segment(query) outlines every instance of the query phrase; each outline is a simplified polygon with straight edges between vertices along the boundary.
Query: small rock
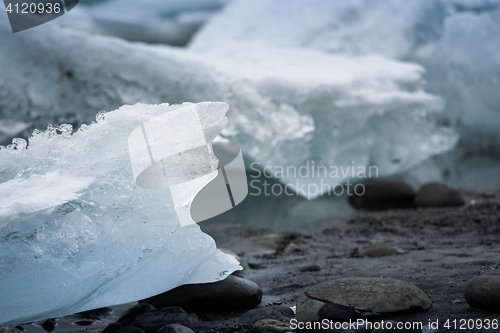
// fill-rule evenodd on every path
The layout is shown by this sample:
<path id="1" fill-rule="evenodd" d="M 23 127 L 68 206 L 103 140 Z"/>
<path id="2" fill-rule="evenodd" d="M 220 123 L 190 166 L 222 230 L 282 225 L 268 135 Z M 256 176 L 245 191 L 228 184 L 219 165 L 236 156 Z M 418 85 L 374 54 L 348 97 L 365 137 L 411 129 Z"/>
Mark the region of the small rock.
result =
<path id="1" fill-rule="evenodd" d="M 341 320 L 405 312 L 427 311 L 433 306 L 427 295 L 417 287 L 409 283 L 399 280 L 384 278 L 353 278 L 340 279 L 326 282 L 313 286 L 300 296 L 297 302 L 297 320 L 303 322 L 321 321 L 322 319 Z"/>
<path id="2" fill-rule="evenodd" d="M 125 311 L 117 321 L 119 323 L 121 323 L 125 325 L 131 324 L 138 315 L 146 312 L 155 309 L 155 307 L 148 303 L 144 302 L 143 303 L 139 303 Z"/>
<path id="3" fill-rule="evenodd" d="M 405 183 L 396 181 L 381 181 L 379 182 L 364 184 L 365 192 L 359 196 L 355 195 L 349 196 L 349 202 L 355 209 L 364 209 L 372 211 L 392 209 L 410 208 L 415 197 L 415 193 L 411 186 Z"/>
<path id="4" fill-rule="evenodd" d="M 177 305 L 189 311 L 199 310 L 203 310 L 247 308 L 255 306 L 262 299 L 262 291 L 260 287 L 252 281 L 235 276 L 230 275 L 224 280 L 211 283 L 183 285 L 159 295 L 149 298 L 143 301 L 151 304 L 156 307 L 164 307 Z"/>
<path id="5" fill-rule="evenodd" d="M 320 271 L 321 269 L 321 267 L 319 265 L 315 264 L 306 264 L 308 265 L 301 266 L 299 269 L 300 272 L 307 272 Z"/>
<path id="6" fill-rule="evenodd" d="M 48 319 L 41 325 L 43 329 L 44 329 L 48 332 L 52 332 L 55 328 L 56 324 L 56 320 L 53 318 L 49 319 Z"/>
<path id="7" fill-rule="evenodd" d="M 137 316 L 132 324 L 133 326 L 138 327 L 147 332 L 157 332 L 161 328 L 166 325 L 173 324 L 181 324 L 192 328 L 197 327 L 199 323 L 197 319 L 194 318 L 188 314 L 181 308 L 177 306 L 173 306 L 171 307 L 166 307 L 160 308 L 153 310 L 148 311 Z"/>
<path id="8" fill-rule="evenodd" d="M 22 331 L 17 329 L 17 328 L 9 326 L 0 326 L 0 333 L 22 333 Z"/>
<path id="9" fill-rule="evenodd" d="M 354 254 L 361 257 L 370 257 L 372 258 L 401 254 L 405 252 L 401 249 L 385 243 L 376 243 L 374 244 L 370 244 L 359 247 L 354 251 Z"/>
<path id="10" fill-rule="evenodd" d="M 195 333 L 193 330 L 185 326 L 177 324 L 172 324 L 164 326 L 157 331 L 157 333 Z"/>
<path id="11" fill-rule="evenodd" d="M 422 186 L 415 197 L 414 204 L 417 207 L 438 207 L 459 206 L 464 205 L 464 201 L 460 193 L 456 190 L 450 188 L 444 185 L 437 183 L 429 183 Z"/>
<path id="12" fill-rule="evenodd" d="M 303 250 L 297 243 L 293 242 L 291 242 L 284 248 L 283 253 L 286 254 L 302 252 Z"/>
<path id="13" fill-rule="evenodd" d="M 258 333 L 283 333 L 287 332 L 291 330 L 290 327 L 286 324 L 280 321 L 273 319 L 262 319 L 258 321 L 253 325 L 252 331 Z"/>
<path id="14" fill-rule="evenodd" d="M 473 307 L 477 307 L 492 311 L 499 312 L 500 310 L 500 276 L 484 275 L 475 277 L 468 281 L 465 287 L 464 293 L 464 297 L 468 304 Z"/>
<path id="15" fill-rule="evenodd" d="M 273 305 L 271 306 L 263 307 L 249 310 L 240 316 L 238 320 L 240 324 L 247 325 L 253 325 L 258 321 L 262 319 L 274 319 L 286 322 L 295 315 L 292 309 L 288 307 L 280 305 Z"/>

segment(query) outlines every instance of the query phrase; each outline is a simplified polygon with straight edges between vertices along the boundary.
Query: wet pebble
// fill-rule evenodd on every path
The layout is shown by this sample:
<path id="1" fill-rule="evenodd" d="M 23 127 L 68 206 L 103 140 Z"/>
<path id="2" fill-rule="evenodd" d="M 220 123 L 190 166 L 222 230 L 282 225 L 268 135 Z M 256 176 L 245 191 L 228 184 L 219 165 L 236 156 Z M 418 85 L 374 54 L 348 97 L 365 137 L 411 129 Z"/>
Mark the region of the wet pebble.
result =
<path id="1" fill-rule="evenodd" d="M 152 332 L 156 333 L 159 329 L 166 325 L 173 324 L 181 324 L 188 327 L 195 328 L 199 326 L 199 321 L 195 318 L 187 313 L 181 308 L 177 306 L 170 307 L 165 307 L 145 312 L 137 316 L 132 324 L 132 325 L 141 329 L 147 332 Z"/>
<path id="2" fill-rule="evenodd" d="M 473 307 L 477 307 L 496 312 L 500 312 L 500 276 L 486 275 L 478 276 L 473 278 L 468 281 L 464 289 L 464 297 L 468 304 Z"/>
<path id="3" fill-rule="evenodd" d="M 364 209 L 372 211 L 393 209 L 410 208 L 415 197 L 415 193 L 412 187 L 403 182 L 395 181 L 379 181 L 379 182 L 364 184 L 365 192 L 361 195 L 355 195 L 349 196 L 349 202 L 351 206 L 357 209 Z"/>
<path id="4" fill-rule="evenodd" d="M 429 183 L 422 186 L 417 193 L 413 204 L 417 207 L 440 207 L 459 206 L 464 205 L 464 200 L 460 193 L 456 190 L 448 187 L 442 184 L 436 183 Z"/>
<path id="5" fill-rule="evenodd" d="M 427 311 L 431 308 L 432 304 L 428 296 L 416 286 L 403 281 L 385 278 L 359 278 L 351 277 L 325 282 L 312 287 L 299 297 L 297 304 L 297 317 L 298 321 L 306 322 L 319 321 L 323 319 L 342 320 L 403 312 Z"/>
<path id="6" fill-rule="evenodd" d="M 53 318 L 49 319 L 48 319 L 41 325 L 43 329 L 47 331 L 48 332 L 52 332 L 55 328 L 56 324 L 56 320 Z"/>
<path id="7" fill-rule="evenodd" d="M 273 305 L 254 309 L 248 311 L 241 315 L 238 320 L 240 324 L 249 325 L 253 325 L 258 321 L 262 319 L 273 319 L 282 321 L 287 322 L 295 315 L 292 309 L 288 307 L 280 305 Z"/>
<path id="8" fill-rule="evenodd" d="M 308 265 L 301 266 L 299 269 L 300 272 L 307 272 L 320 271 L 321 269 L 321 267 L 319 265 L 315 264 L 306 264 Z"/>
<path id="9" fill-rule="evenodd" d="M 370 257 L 372 258 L 388 256 L 399 254 L 403 254 L 404 252 L 403 250 L 397 247 L 384 243 L 376 243 L 374 244 L 369 244 L 359 247 L 354 251 L 354 255 L 362 257 Z"/>
<path id="10" fill-rule="evenodd" d="M 143 301 L 151 304 L 156 307 L 164 307 L 177 305 L 189 311 L 200 310 L 215 310 L 243 308 L 249 308 L 254 306 L 259 303 L 262 297 L 262 289 L 255 283 L 246 279 L 231 275 L 224 280 L 212 283 L 184 285 L 173 289 L 162 294 L 149 298 Z"/>

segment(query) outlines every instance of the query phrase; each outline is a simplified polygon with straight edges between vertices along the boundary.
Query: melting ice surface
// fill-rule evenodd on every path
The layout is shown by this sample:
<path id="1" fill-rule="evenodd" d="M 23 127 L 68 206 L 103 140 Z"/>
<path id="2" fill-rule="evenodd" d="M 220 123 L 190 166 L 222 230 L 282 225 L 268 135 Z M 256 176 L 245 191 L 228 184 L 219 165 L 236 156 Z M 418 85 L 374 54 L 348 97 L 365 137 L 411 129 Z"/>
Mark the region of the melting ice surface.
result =
<path id="1" fill-rule="evenodd" d="M 154 295 L 182 284 L 217 281 L 240 267 L 235 260 L 217 250 L 213 239 L 202 232 L 196 224 L 180 228 L 174 205 L 168 189 L 149 190 L 136 186 L 129 157 L 128 136 L 142 122 L 172 110 L 167 104 L 155 105 L 139 105 L 125 106 L 113 112 L 99 114 L 95 123 L 83 126 L 73 134 L 69 125 L 48 128 L 47 132 L 34 132 L 27 148 L 25 140 L 18 140 L 10 147 L 0 149 L 0 295 L 0 324 L 13 324 L 60 316 L 90 309 L 133 301 Z M 226 123 L 224 103 L 207 103 L 182 105 L 197 109 L 207 128 L 207 141 L 211 141 Z M 201 163 L 197 166 L 202 173 L 217 166 Z M 193 140 L 188 131 L 179 142 Z"/>
<path id="2" fill-rule="evenodd" d="M 59 123 L 58 118 L 72 114 L 85 119 L 97 109 L 111 110 L 123 104 L 214 100 L 227 101 L 232 107 L 228 126 L 221 133 L 259 164 L 255 167 L 290 168 L 297 169 L 314 165 L 328 167 L 376 166 L 380 177 L 400 172 L 432 156 L 451 149 L 457 139 L 453 132 L 437 125 L 434 116 L 440 105 L 439 97 L 423 90 L 425 71 L 422 66 L 377 55 L 351 56 L 290 47 L 278 48 L 271 45 L 227 42 L 211 48 L 202 43 L 183 49 L 127 43 L 121 40 L 54 28 L 53 33 L 40 34 L 28 33 L 21 35 L 5 34 L 0 41 L 0 79 L 6 83 L 0 86 L 0 95 L 6 94 L 9 99 L 0 99 L 0 109 L 4 117 L 21 121 L 36 113 L 36 127 L 49 120 Z M 273 174 L 292 189 L 311 184 L 320 187 L 316 192 L 298 192 L 311 199 L 352 177 L 297 177 L 291 172 L 284 175 Z M 18 75 L 17 66 L 5 64 L 19 64 L 27 75 Z M 42 52 L 46 55 L 42 60 L 38 55 Z"/>

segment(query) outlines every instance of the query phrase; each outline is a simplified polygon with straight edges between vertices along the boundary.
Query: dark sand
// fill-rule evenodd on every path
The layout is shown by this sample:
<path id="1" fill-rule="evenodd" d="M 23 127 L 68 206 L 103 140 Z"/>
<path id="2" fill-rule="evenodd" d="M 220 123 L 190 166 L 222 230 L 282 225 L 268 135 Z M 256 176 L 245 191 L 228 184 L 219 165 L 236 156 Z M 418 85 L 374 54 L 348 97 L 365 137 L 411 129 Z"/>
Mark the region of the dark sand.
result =
<path id="1" fill-rule="evenodd" d="M 310 233 L 297 233 L 297 238 L 280 244 L 277 254 L 253 255 L 244 240 L 246 236 L 270 232 L 257 229 L 231 227 L 227 229 L 231 236 L 238 236 L 243 239 L 220 245 L 240 254 L 254 268 L 244 271 L 243 276 L 258 283 L 263 289 L 263 302 L 258 306 L 265 306 L 272 303 L 293 306 L 300 294 L 310 286 L 328 280 L 344 277 L 383 277 L 399 279 L 413 283 L 422 289 L 432 300 L 433 308 L 426 313 L 403 314 L 382 318 L 406 322 L 419 321 L 425 324 L 430 320 L 439 320 L 441 332 L 492 332 L 500 330 L 484 330 L 476 329 L 456 330 L 442 328 L 446 320 L 500 318 L 500 314 L 472 308 L 463 300 L 463 287 L 470 278 L 479 275 L 500 275 L 500 196 L 498 191 L 483 193 L 472 191 L 461 191 L 467 204 L 462 207 L 414 209 L 362 213 L 347 219 L 322 220 L 323 229 Z M 374 258 L 353 257 L 353 250 L 360 245 L 379 242 L 387 243 L 404 249 L 405 254 Z M 307 264 L 316 264 L 322 267 L 320 271 L 300 272 L 299 268 Z"/>
<path id="2" fill-rule="evenodd" d="M 308 232 L 293 232 L 273 246 L 263 245 L 254 241 L 255 236 L 276 232 L 269 229 L 235 225 L 217 226 L 217 232 L 231 240 L 217 245 L 222 248 L 227 248 L 241 255 L 251 268 L 244 271 L 241 275 L 259 284 L 263 290 L 263 298 L 258 308 L 274 304 L 294 306 L 299 295 L 312 285 L 340 277 L 385 277 L 399 279 L 413 283 L 422 289 L 432 300 L 433 308 L 426 313 L 403 314 L 379 318 L 386 320 L 391 319 L 404 322 L 418 321 L 426 324 L 430 321 L 439 320 L 440 332 L 496 332 L 500 330 L 470 329 L 444 329 L 443 324 L 449 319 L 500 319 L 500 314 L 470 307 L 463 298 L 463 287 L 470 278 L 479 275 L 500 275 L 500 190 L 487 192 L 462 191 L 466 205 L 461 207 L 396 210 L 377 212 L 362 212 L 347 218 L 325 219 L 316 224 L 318 228 Z M 217 313 L 198 312 L 198 316 L 210 326 L 212 332 L 250 332 L 251 326 L 238 324 L 238 318 L 244 311 Z M 70 324 L 79 319 L 74 316 L 60 318 L 54 332 L 98 332 L 110 322 L 115 320 L 126 307 L 113 307 L 114 312 L 87 327 Z M 382 242 L 404 249 L 404 254 L 375 258 L 360 258 L 353 255 L 355 248 L 364 244 Z M 322 270 L 301 272 L 300 268 L 308 264 L 318 264 Z M 25 324 L 26 332 L 43 332 L 43 329 Z M 276 253 L 264 253 L 270 250 L 276 249 Z"/>

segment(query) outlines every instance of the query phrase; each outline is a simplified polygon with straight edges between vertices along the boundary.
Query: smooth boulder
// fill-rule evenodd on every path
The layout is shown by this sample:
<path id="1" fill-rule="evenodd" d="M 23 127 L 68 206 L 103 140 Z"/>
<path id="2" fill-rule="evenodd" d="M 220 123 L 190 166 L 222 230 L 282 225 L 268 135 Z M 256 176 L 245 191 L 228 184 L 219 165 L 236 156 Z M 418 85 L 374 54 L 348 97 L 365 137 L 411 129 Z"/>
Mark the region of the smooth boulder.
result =
<path id="1" fill-rule="evenodd" d="M 187 313 L 181 308 L 177 306 L 173 306 L 171 307 L 165 307 L 145 312 L 137 316 L 132 324 L 132 325 L 141 329 L 148 333 L 152 332 L 156 333 L 161 327 L 171 324 L 181 324 L 188 327 L 194 328 L 199 327 L 200 323 L 196 318 Z"/>
<path id="2" fill-rule="evenodd" d="M 411 186 L 403 182 L 395 181 L 381 181 L 379 182 L 363 184 L 365 191 L 360 195 L 352 194 L 348 199 L 351 206 L 357 209 L 363 209 L 371 211 L 410 208 L 415 197 L 415 192 Z"/>
<path id="3" fill-rule="evenodd" d="M 405 252 L 403 250 L 397 247 L 384 243 L 375 243 L 373 244 L 369 244 L 359 247 L 354 251 L 354 255 L 361 257 L 369 257 L 371 258 L 388 256 L 402 254 Z"/>
<path id="4" fill-rule="evenodd" d="M 203 310 L 219 310 L 240 308 L 249 308 L 254 306 L 259 303 L 262 297 L 262 290 L 255 282 L 235 276 L 231 275 L 224 280 L 212 283 L 183 285 L 143 301 L 157 307 L 179 306 L 188 311 Z"/>
<path id="5" fill-rule="evenodd" d="M 371 278 L 349 277 L 325 282 L 311 287 L 303 294 L 299 298 L 297 302 L 297 320 L 304 322 L 321 321 L 322 319 L 339 320 L 408 312 L 428 311 L 432 306 L 430 299 L 421 289 L 409 283 L 395 279 L 383 278 Z"/>
<path id="6" fill-rule="evenodd" d="M 496 312 L 500 312 L 500 276 L 485 275 L 472 278 L 466 285 L 464 291 L 464 297 L 468 304 L 473 307 L 477 307 Z"/>
<path id="7" fill-rule="evenodd" d="M 422 186 L 417 193 L 414 202 L 414 206 L 423 208 L 428 207 L 441 207 L 460 206 L 464 205 L 464 200 L 461 194 L 456 190 L 448 187 L 442 184 L 436 183 L 429 183 Z"/>

